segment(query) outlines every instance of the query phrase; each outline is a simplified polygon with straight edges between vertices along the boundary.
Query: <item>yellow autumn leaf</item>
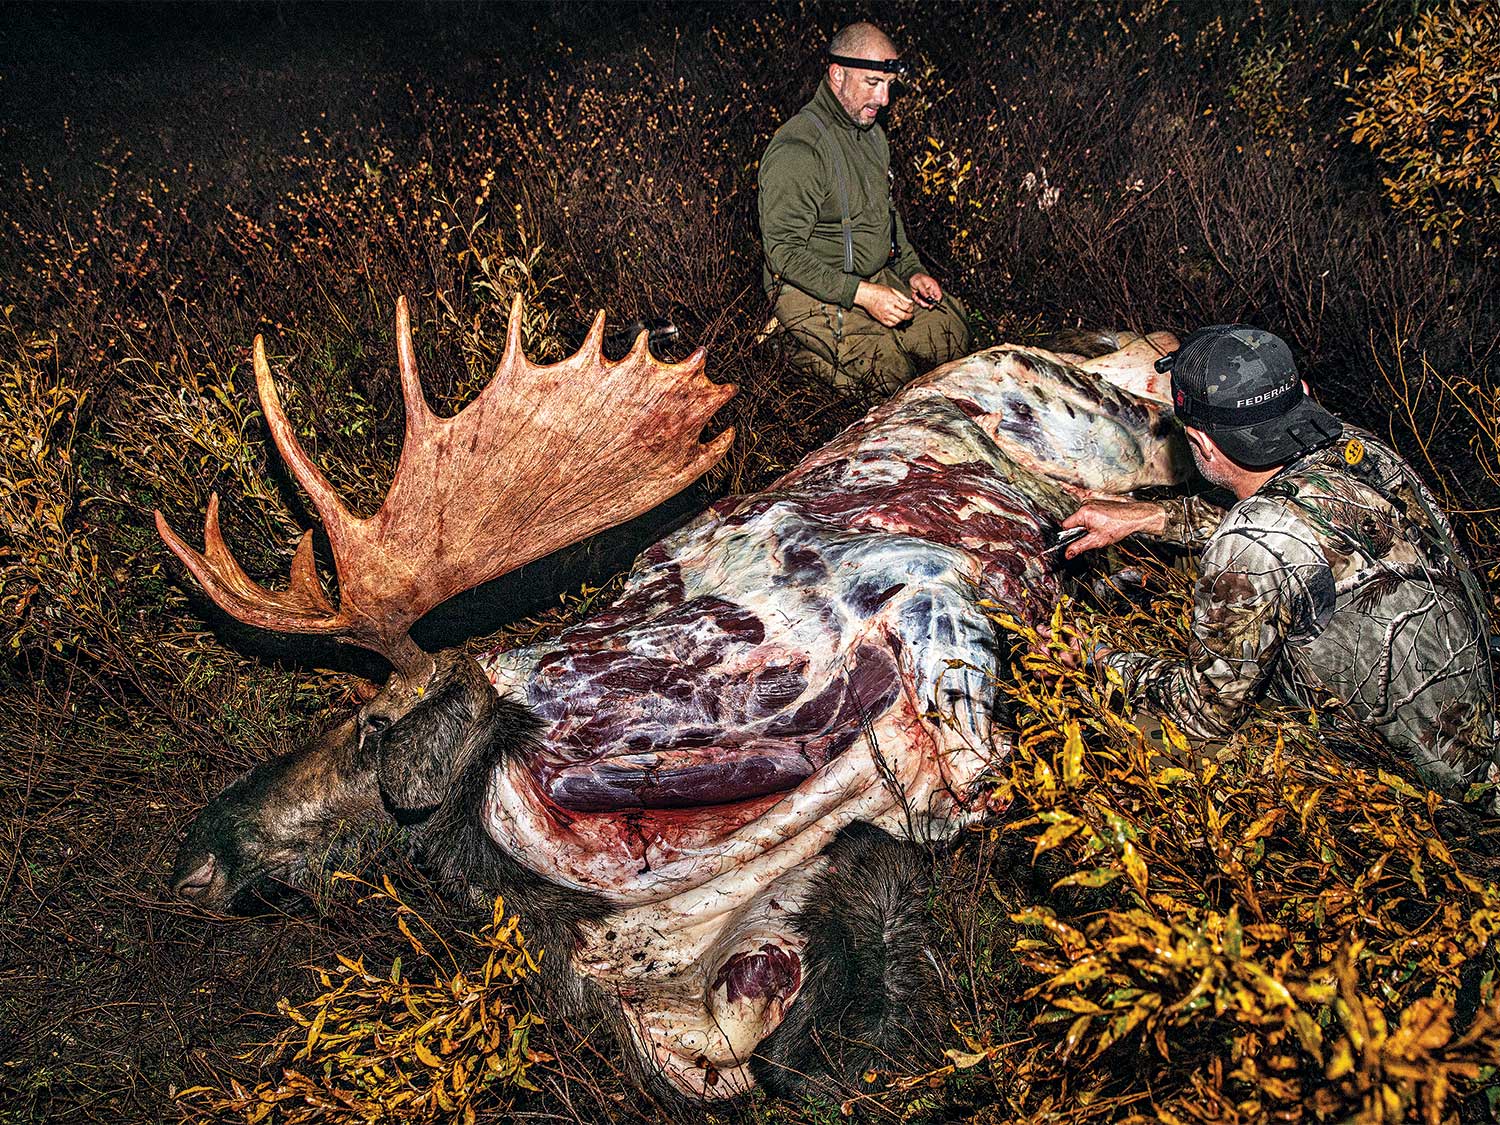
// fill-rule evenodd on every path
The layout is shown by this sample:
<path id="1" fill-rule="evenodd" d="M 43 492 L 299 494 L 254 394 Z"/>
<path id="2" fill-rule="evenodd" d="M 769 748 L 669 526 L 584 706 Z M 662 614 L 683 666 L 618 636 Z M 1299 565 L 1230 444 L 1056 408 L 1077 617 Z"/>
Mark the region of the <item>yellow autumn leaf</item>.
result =
<path id="1" fill-rule="evenodd" d="M 318 1040 L 326 1021 L 328 1009 L 324 1008 L 319 1010 L 315 1018 L 311 1021 L 303 1048 L 295 1055 L 294 1059 L 310 1058 L 312 1051 Z"/>
<path id="2" fill-rule="evenodd" d="M 1121 849 L 1121 861 L 1137 893 L 1144 898 L 1148 897 L 1147 879 L 1148 875 L 1147 866 L 1133 841 L 1125 840 Z"/>
<path id="3" fill-rule="evenodd" d="M 1154 775 L 1153 780 L 1160 785 L 1170 785 L 1193 779 L 1193 774 L 1189 771 L 1180 767 L 1172 766 L 1164 769 Z"/>
<path id="4" fill-rule="evenodd" d="M 1044 987 L 1054 990 L 1096 980 L 1103 976 L 1107 968 L 1103 960 L 1089 957 L 1081 960 L 1048 980 Z"/>
<path id="5" fill-rule="evenodd" d="M 965 1052 L 953 1048 L 949 1048 L 944 1050 L 944 1055 L 950 1060 L 955 1070 L 967 1070 L 986 1062 L 990 1057 L 987 1051 Z"/>
<path id="6" fill-rule="evenodd" d="M 1085 1034 L 1093 1021 L 1093 1016 L 1085 1014 L 1078 1017 L 1072 1021 L 1064 1039 L 1062 1057 L 1065 1060 L 1071 1057 L 1081 1042 Z"/>
<path id="7" fill-rule="evenodd" d="M 1052 824 L 1038 836 L 1033 851 L 1033 859 L 1042 854 L 1059 846 L 1083 827 L 1083 822 L 1070 817 Z"/>
<path id="8" fill-rule="evenodd" d="M 1052 889 L 1056 890 L 1065 886 L 1078 886 L 1090 888 L 1096 888 L 1104 886 L 1121 876 L 1119 871 L 1106 868 L 1095 868 L 1087 870 L 1075 872 L 1059 879 L 1052 884 Z"/>
<path id="9" fill-rule="evenodd" d="M 1084 748 L 1080 725 L 1076 719 L 1070 719 L 1064 725 L 1065 743 L 1062 753 L 1062 777 L 1064 785 L 1070 788 L 1075 788 L 1081 783 L 1083 775 L 1082 767 Z"/>

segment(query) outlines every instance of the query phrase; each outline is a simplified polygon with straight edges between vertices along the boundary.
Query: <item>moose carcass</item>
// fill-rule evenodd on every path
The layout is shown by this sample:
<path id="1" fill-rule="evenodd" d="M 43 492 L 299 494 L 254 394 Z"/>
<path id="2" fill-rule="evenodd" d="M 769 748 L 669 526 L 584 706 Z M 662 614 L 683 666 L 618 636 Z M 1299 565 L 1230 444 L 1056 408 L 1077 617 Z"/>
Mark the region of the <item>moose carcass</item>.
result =
<path id="1" fill-rule="evenodd" d="M 442 600 L 653 505 L 704 472 L 730 443 L 729 432 L 700 447 L 696 434 L 732 390 L 702 378 L 702 351 L 678 366 L 655 362 L 642 339 L 619 364 L 601 357 L 602 314 L 577 357 L 545 368 L 521 355 L 517 305 L 500 371 L 478 398 L 451 420 L 432 416 L 419 385 L 404 299 L 397 307 L 397 339 L 408 430 L 397 474 L 381 511 L 366 520 L 349 514 L 292 434 L 257 337 L 255 363 L 259 393 L 275 442 L 328 529 L 340 590 L 337 610 L 323 592 L 305 536 L 283 593 L 259 588 L 232 559 L 210 500 L 203 554 L 181 541 L 157 513 L 162 536 L 220 606 L 242 620 L 271 629 L 332 635 L 386 655 L 395 669 L 381 693 L 304 750 L 258 767 L 228 787 L 197 818 L 177 859 L 175 889 L 203 903 L 226 906 L 257 879 L 294 872 L 340 824 L 395 818 L 418 826 L 426 859 L 447 885 L 481 905 L 503 892 L 546 953 L 543 964 L 556 1010 L 611 1014 L 641 1081 L 696 1098 L 735 1095 L 758 1081 L 779 1092 L 855 1074 L 920 1047 L 940 989 L 922 926 L 921 872 L 910 843 L 948 839 L 984 812 L 981 778 L 1007 748 L 992 724 L 999 648 L 986 603 L 1036 620 L 1054 605 L 1058 581 L 1045 552 L 1071 486 L 1111 492 L 1177 480 L 1183 462 L 1151 371 L 1153 340 L 1077 365 L 1038 349 L 999 347 L 945 365 L 884 403 L 761 493 L 726 499 L 644 553 L 613 606 L 545 643 L 473 659 L 454 652 L 427 655 L 407 629 Z"/>

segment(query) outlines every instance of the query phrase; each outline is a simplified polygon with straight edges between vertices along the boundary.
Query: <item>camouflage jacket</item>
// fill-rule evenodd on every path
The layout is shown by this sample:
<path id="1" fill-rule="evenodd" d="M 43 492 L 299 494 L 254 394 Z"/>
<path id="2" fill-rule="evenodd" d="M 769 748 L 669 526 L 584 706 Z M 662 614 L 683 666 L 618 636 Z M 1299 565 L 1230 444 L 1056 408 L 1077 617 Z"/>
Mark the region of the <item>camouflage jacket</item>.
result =
<path id="1" fill-rule="evenodd" d="M 1171 719 L 1193 738 L 1228 735 L 1245 703 L 1267 689 L 1294 705 L 1342 713 L 1379 733 L 1434 789 L 1460 796 L 1469 783 L 1500 779 L 1487 654 L 1488 622 L 1465 588 L 1465 567 L 1440 508 L 1410 467 L 1373 436 L 1346 425 L 1343 439 L 1295 460 L 1253 495 L 1225 512 L 1197 497 L 1169 503 L 1165 539 L 1185 545 L 1204 544 L 1196 586 L 1190 646 L 1185 660 L 1118 651 L 1100 656 L 1123 677 L 1128 695 Z"/>

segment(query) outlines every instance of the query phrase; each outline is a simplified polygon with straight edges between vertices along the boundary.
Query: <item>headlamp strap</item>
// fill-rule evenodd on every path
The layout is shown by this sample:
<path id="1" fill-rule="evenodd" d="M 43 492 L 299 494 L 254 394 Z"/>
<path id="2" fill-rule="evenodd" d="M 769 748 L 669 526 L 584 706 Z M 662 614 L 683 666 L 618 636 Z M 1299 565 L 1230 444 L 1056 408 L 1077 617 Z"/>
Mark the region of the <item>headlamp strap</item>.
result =
<path id="1" fill-rule="evenodd" d="M 876 71 L 899 77 L 907 75 L 909 69 L 908 64 L 901 59 L 879 60 L 865 59 L 842 55 L 829 52 L 827 56 L 829 62 L 852 68 Z"/>

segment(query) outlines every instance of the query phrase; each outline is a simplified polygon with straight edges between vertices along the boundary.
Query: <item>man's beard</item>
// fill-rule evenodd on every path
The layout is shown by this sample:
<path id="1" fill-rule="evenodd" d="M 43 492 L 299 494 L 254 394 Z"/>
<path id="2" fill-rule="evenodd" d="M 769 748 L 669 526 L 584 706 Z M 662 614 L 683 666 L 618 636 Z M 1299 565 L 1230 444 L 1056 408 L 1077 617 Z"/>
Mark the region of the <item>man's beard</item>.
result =
<path id="1" fill-rule="evenodd" d="M 1201 476 L 1212 484 L 1233 491 L 1233 482 L 1218 460 L 1211 464 L 1205 463 L 1197 447 L 1190 445 L 1191 453 L 1196 467 Z"/>

